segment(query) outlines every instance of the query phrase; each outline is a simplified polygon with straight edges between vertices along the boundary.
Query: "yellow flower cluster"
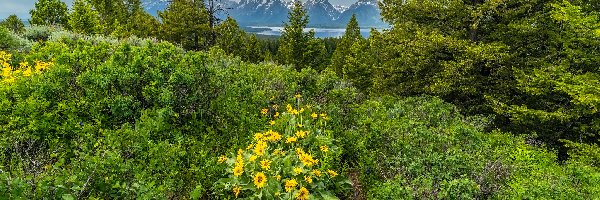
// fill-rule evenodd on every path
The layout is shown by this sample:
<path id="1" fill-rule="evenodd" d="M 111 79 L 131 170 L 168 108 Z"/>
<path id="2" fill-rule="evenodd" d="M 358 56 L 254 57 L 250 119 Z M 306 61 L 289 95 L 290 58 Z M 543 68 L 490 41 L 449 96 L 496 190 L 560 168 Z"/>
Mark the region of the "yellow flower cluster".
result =
<path id="1" fill-rule="evenodd" d="M 320 112 L 314 112 L 313 106 L 298 107 L 296 108 L 289 104 L 285 106 L 286 112 L 278 113 L 279 105 L 275 104 L 259 110 L 263 116 L 267 116 L 266 131 L 254 134 L 249 145 L 243 150 L 238 150 L 234 163 L 228 162 L 228 158 L 222 155 L 218 159 L 219 163 L 226 163 L 232 168 L 234 183 L 225 186 L 236 198 L 244 196 L 241 191 L 250 185 L 261 192 L 268 192 L 276 197 L 285 196 L 297 199 L 308 199 L 310 195 L 309 187 L 318 190 L 326 189 L 323 182 L 331 178 L 338 176 L 337 172 L 327 168 L 331 141 L 322 128 L 327 125 L 327 114 Z M 302 96 L 298 93 L 295 97 L 299 105 Z M 283 186 L 285 191 L 281 191 L 280 186 Z"/>
<path id="2" fill-rule="evenodd" d="M 18 69 L 14 70 L 9 63 L 13 55 L 7 53 L 4 51 L 0 51 L 0 64 L 2 73 L 0 75 L 2 78 L 2 82 L 7 83 L 11 83 L 15 82 L 18 75 L 25 76 L 23 77 L 28 77 L 34 74 L 38 74 L 44 71 L 49 69 L 52 64 L 48 62 L 36 61 L 35 65 L 31 66 L 28 62 L 20 62 Z"/>
<path id="3" fill-rule="evenodd" d="M 234 176 L 238 176 L 238 177 L 242 175 L 244 171 L 244 164 L 243 155 L 243 150 L 239 148 L 238 153 L 236 160 L 235 166 L 233 170 Z"/>
<path id="4" fill-rule="evenodd" d="M 299 159 L 301 160 L 304 165 L 311 167 L 319 162 L 318 161 L 318 160 L 313 158 L 313 156 L 304 152 L 302 149 L 298 148 L 297 147 L 296 152 L 297 154 Z"/>

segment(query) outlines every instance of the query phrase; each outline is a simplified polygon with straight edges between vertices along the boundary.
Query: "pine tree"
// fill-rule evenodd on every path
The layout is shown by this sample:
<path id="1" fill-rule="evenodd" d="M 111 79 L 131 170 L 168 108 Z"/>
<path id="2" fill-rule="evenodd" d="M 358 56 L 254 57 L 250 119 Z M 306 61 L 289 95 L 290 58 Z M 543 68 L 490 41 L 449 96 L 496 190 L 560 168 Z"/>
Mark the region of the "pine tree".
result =
<path id="1" fill-rule="evenodd" d="M 244 41 L 246 36 L 245 32 L 240 29 L 234 18 L 228 17 L 224 22 L 220 24 L 215 28 L 215 32 L 218 33 L 218 38 L 215 44 L 222 49 L 227 53 L 240 56 L 244 54 Z"/>
<path id="2" fill-rule="evenodd" d="M 280 44 L 277 55 L 279 63 L 291 65 L 295 67 L 298 71 L 305 67 L 310 67 L 321 70 L 325 63 L 325 58 L 326 50 L 323 42 L 314 37 L 314 30 L 306 33 L 302 30 L 307 26 L 309 19 L 307 14 L 300 1 L 296 1 L 293 8 L 288 15 L 289 21 L 285 24 L 283 33 L 280 39 Z"/>
<path id="3" fill-rule="evenodd" d="M 87 34 L 97 34 L 101 32 L 102 28 L 100 24 L 100 19 L 98 13 L 94 10 L 93 10 L 91 6 L 82 0 L 75 0 L 73 4 L 73 12 L 69 16 L 69 20 L 68 22 L 70 30 L 76 33 Z"/>
<path id="4" fill-rule="evenodd" d="M 153 37 L 158 37 L 159 35 L 159 30 L 161 25 L 159 21 L 153 16 L 146 12 L 142 10 L 138 10 L 140 11 L 136 11 L 133 15 L 132 21 L 130 23 L 130 33 L 133 35 L 144 38 Z"/>
<path id="5" fill-rule="evenodd" d="M 15 14 L 11 15 L 7 18 L 1 22 L 0 21 L 0 26 L 3 26 L 9 30 L 19 34 L 23 32 L 25 30 L 24 25 L 21 19 L 14 15 Z"/>
<path id="6" fill-rule="evenodd" d="M 340 76 L 344 78 L 347 74 L 347 70 L 344 66 L 350 66 L 346 64 L 347 59 L 346 56 L 351 55 L 350 52 L 352 46 L 358 41 L 364 40 L 360 32 L 360 28 L 355 14 L 353 14 L 347 26 L 345 33 L 336 47 L 336 49 L 332 57 L 331 63 L 330 67 Z"/>
<path id="7" fill-rule="evenodd" d="M 270 51 L 264 49 L 262 43 L 260 42 L 255 34 L 249 34 L 246 36 L 246 40 L 244 44 L 244 49 L 245 51 L 243 55 L 242 54 L 242 59 L 249 62 L 256 63 L 263 61 L 264 61 L 264 52 L 268 52 Z"/>
<path id="8" fill-rule="evenodd" d="M 164 12 L 159 12 L 159 15 L 162 21 L 161 34 L 162 39 L 180 44 L 186 49 L 191 50 L 204 50 L 209 48 L 208 39 L 206 38 L 210 37 L 209 16 L 201 1 L 183 0 L 174 0 Z"/>
<path id="9" fill-rule="evenodd" d="M 68 19 L 67 14 L 67 5 L 63 2 L 59 0 L 38 0 L 35 4 L 35 8 L 29 12 L 31 15 L 30 24 L 37 25 L 50 25 L 57 26 L 55 25 L 66 26 Z"/>

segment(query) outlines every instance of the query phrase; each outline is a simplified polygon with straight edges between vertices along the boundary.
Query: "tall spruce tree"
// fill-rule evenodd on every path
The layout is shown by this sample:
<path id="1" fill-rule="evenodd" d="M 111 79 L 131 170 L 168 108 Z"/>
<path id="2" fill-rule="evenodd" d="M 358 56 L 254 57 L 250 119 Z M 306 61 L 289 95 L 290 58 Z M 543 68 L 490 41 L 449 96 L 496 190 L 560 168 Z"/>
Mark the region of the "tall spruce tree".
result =
<path id="1" fill-rule="evenodd" d="M 59 0 L 38 0 L 35 4 L 35 8 L 30 11 L 31 18 L 29 22 L 33 25 L 50 25 L 57 26 L 55 25 L 65 26 L 67 25 L 68 17 L 67 18 L 68 12 L 67 5 L 63 2 Z"/>
<path id="2" fill-rule="evenodd" d="M 1 22 L 0 21 L 0 26 L 3 26 L 9 30 L 14 31 L 12 32 L 17 33 L 19 34 L 25 31 L 24 24 L 20 18 L 14 14 L 12 15 L 11 15 Z"/>
<path id="3" fill-rule="evenodd" d="M 300 1 L 295 1 L 294 6 L 288 15 L 289 21 L 285 23 L 283 32 L 280 40 L 280 44 L 277 57 L 279 62 L 283 64 L 293 65 L 298 71 L 305 67 L 311 67 L 320 71 L 324 65 L 325 67 L 325 60 L 326 50 L 323 42 L 315 38 L 314 31 L 304 32 L 304 28 L 308 25 L 309 19 L 305 9 Z"/>
<path id="4" fill-rule="evenodd" d="M 228 17 L 224 22 L 220 24 L 215 28 L 215 32 L 218 33 L 218 37 L 216 45 L 217 45 L 227 53 L 240 56 L 244 54 L 244 43 L 246 36 L 245 32 L 240 29 L 234 18 Z"/>
<path id="5" fill-rule="evenodd" d="M 73 11 L 69 16 L 69 20 L 68 22 L 70 30 L 76 33 L 87 34 L 96 34 L 101 33 L 102 29 L 100 22 L 99 14 L 94 10 L 90 7 L 92 6 L 82 0 L 75 0 L 73 4 Z"/>
<path id="6" fill-rule="evenodd" d="M 162 39 L 182 45 L 185 49 L 192 50 L 204 50 L 209 48 L 208 38 L 210 37 L 209 17 L 202 1 L 196 0 L 174 0 L 167 8 L 164 12 L 159 12 L 159 15 L 162 21 L 161 34 Z"/>
<path id="7" fill-rule="evenodd" d="M 347 74 L 347 69 L 345 69 L 345 66 L 350 66 L 346 64 L 348 60 L 347 60 L 346 56 L 350 55 L 351 47 L 357 42 L 363 42 L 364 38 L 362 36 L 360 32 L 360 28 L 355 14 L 353 14 L 348 24 L 345 32 L 337 46 L 335 51 L 333 54 L 330 67 L 341 77 L 345 78 Z"/>

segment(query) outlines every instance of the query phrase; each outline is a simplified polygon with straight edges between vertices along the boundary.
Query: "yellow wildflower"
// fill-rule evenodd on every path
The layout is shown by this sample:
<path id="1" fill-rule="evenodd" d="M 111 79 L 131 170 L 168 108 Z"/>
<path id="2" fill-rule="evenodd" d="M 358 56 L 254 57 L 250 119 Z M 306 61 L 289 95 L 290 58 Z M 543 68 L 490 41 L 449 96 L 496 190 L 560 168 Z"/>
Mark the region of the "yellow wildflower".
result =
<path id="1" fill-rule="evenodd" d="M 299 138 L 304 138 L 307 134 L 309 132 L 300 130 L 296 132 L 295 135 Z"/>
<path id="2" fill-rule="evenodd" d="M 290 104 L 287 104 L 286 107 L 287 112 L 290 113 L 292 112 L 293 108 Z"/>
<path id="3" fill-rule="evenodd" d="M 261 110 L 261 114 L 264 115 L 266 115 L 268 113 L 269 109 L 265 108 Z"/>
<path id="4" fill-rule="evenodd" d="M 277 123 L 273 120 L 272 120 L 268 123 L 271 125 L 275 125 Z"/>
<path id="5" fill-rule="evenodd" d="M 297 182 L 295 179 L 290 179 L 285 182 L 285 188 L 286 192 L 289 192 L 294 190 L 298 183 Z"/>
<path id="6" fill-rule="evenodd" d="M 295 137 L 289 137 L 286 139 L 286 143 L 292 143 L 297 141 L 297 138 Z"/>
<path id="7" fill-rule="evenodd" d="M 312 165 L 317 164 L 318 160 L 315 160 L 311 155 L 306 153 L 301 149 L 297 148 L 299 149 L 296 149 L 296 153 L 297 153 L 299 159 L 307 166 L 314 166 Z"/>
<path id="8" fill-rule="evenodd" d="M 260 141 L 264 139 L 264 135 L 261 133 L 257 133 L 254 135 L 254 139 L 257 141 Z"/>
<path id="9" fill-rule="evenodd" d="M 277 175 L 276 178 L 277 181 L 280 181 L 281 179 L 281 175 Z"/>
<path id="10" fill-rule="evenodd" d="M 222 155 L 221 157 L 220 155 L 218 162 L 221 163 L 225 162 L 227 159 L 228 158 L 224 155 Z"/>
<path id="11" fill-rule="evenodd" d="M 23 76 L 27 77 L 31 76 L 32 72 L 32 70 L 29 66 L 23 73 Z"/>
<path id="12" fill-rule="evenodd" d="M 264 141 L 260 140 L 260 142 L 259 140 L 255 146 L 254 151 L 254 153 L 259 156 L 260 156 L 264 155 L 264 151 L 265 151 L 267 147 L 267 143 Z"/>
<path id="13" fill-rule="evenodd" d="M 302 96 L 300 94 L 296 94 L 295 97 L 297 99 L 301 98 Z"/>
<path id="14" fill-rule="evenodd" d="M 247 150 L 249 150 L 254 148 L 254 144 L 250 144 L 246 149 Z"/>
<path id="15" fill-rule="evenodd" d="M 235 186 L 233 189 L 233 193 L 234 193 L 236 198 L 238 198 L 238 196 L 241 191 L 241 187 L 239 186 Z"/>
<path id="16" fill-rule="evenodd" d="M 314 113 L 313 114 L 312 112 L 311 117 L 314 119 L 318 118 L 318 114 Z"/>
<path id="17" fill-rule="evenodd" d="M 28 66 L 28 62 L 21 62 L 20 64 L 19 62 L 20 68 L 26 68 Z"/>
<path id="18" fill-rule="evenodd" d="M 321 171 L 320 171 L 316 169 L 315 169 L 311 171 L 313 172 L 313 174 L 318 177 L 322 176 L 321 175 Z"/>
<path id="19" fill-rule="evenodd" d="M 313 182 L 312 177 L 307 175 L 305 176 L 304 177 L 305 181 L 310 184 Z"/>
<path id="20" fill-rule="evenodd" d="M 265 170 L 269 170 L 270 168 L 271 161 L 267 159 L 268 160 L 263 160 L 260 162 L 261 166 L 261 168 Z"/>
<path id="21" fill-rule="evenodd" d="M 303 128 L 305 126 L 303 124 L 299 123 L 296 125 L 300 128 Z"/>
<path id="22" fill-rule="evenodd" d="M 252 155 L 249 159 L 249 161 L 254 162 L 257 158 L 257 156 L 256 155 Z"/>
<path id="23" fill-rule="evenodd" d="M 331 177 L 334 177 L 338 175 L 335 171 L 331 170 L 327 170 L 327 171 Z"/>
<path id="24" fill-rule="evenodd" d="M 299 167 L 294 167 L 294 169 L 293 170 L 296 175 L 301 174 L 303 171 L 303 169 Z"/>
<path id="25" fill-rule="evenodd" d="M 305 111 L 304 108 L 301 108 L 299 111 L 299 113 L 303 113 Z"/>
<path id="26" fill-rule="evenodd" d="M 275 117 L 279 117 L 280 113 L 278 112 L 276 112 L 274 116 Z"/>
<path id="27" fill-rule="evenodd" d="M 266 182 L 267 182 L 267 178 L 264 173 L 260 172 L 258 172 L 254 177 L 254 183 L 257 188 L 260 189 L 265 186 Z"/>
<path id="28" fill-rule="evenodd" d="M 322 146 L 321 145 L 320 150 L 324 152 L 328 152 L 329 150 L 330 149 L 326 146 Z"/>
<path id="29" fill-rule="evenodd" d="M 292 109 L 291 112 L 291 114 L 296 115 L 300 114 L 299 113 L 296 109 Z"/>
<path id="30" fill-rule="evenodd" d="M 310 194 L 308 190 L 304 187 L 302 187 L 299 191 L 297 195 L 296 194 L 296 199 L 299 200 L 308 200 L 309 194 Z"/>
<path id="31" fill-rule="evenodd" d="M 233 170 L 234 176 L 237 176 L 235 177 L 242 175 L 244 171 L 243 166 L 244 165 L 236 165 Z"/>
<path id="32" fill-rule="evenodd" d="M 269 141 L 274 142 L 281 140 L 282 136 L 282 135 L 277 132 L 270 130 L 267 132 Z"/>

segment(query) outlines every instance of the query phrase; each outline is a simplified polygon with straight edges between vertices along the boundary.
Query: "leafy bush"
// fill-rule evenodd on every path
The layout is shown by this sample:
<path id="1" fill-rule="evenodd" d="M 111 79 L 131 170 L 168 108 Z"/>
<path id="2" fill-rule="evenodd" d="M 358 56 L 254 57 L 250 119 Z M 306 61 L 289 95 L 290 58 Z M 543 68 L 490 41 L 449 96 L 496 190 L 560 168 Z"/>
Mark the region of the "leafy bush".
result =
<path id="1" fill-rule="evenodd" d="M 560 197 L 569 199 L 574 198 L 598 196 L 598 186 L 590 184 L 598 181 L 598 168 L 590 164 L 574 162 L 564 166 L 557 164 L 554 154 L 525 144 L 524 139 L 497 132 L 486 133 L 470 123 L 480 124 L 481 120 L 473 119 L 467 120 L 459 114 L 455 107 L 436 98 L 424 97 L 413 97 L 398 101 L 391 98 L 368 101 L 353 111 L 357 119 L 355 127 L 347 131 L 346 154 L 355 156 L 346 159 L 354 161 L 371 198 L 378 199 L 386 199 L 399 194 L 402 198 L 455 199 L 501 198 L 547 198 Z M 573 183 L 567 180 L 578 180 Z M 543 177 L 555 177 L 550 179 Z"/>
<path id="2" fill-rule="evenodd" d="M 28 51 L 32 44 L 28 40 L 24 39 L 2 26 L 0 26 L 0 50 L 21 51 Z"/>
<path id="3" fill-rule="evenodd" d="M 23 34 L 23 37 L 27 39 L 28 40 L 36 42 L 41 41 L 46 41 L 49 39 L 53 32 L 56 32 L 62 30 L 58 27 L 50 26 L 31 26 L 27 28 Z"/>

